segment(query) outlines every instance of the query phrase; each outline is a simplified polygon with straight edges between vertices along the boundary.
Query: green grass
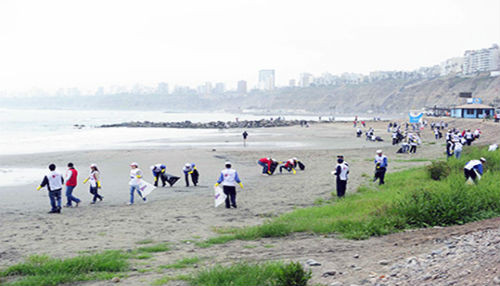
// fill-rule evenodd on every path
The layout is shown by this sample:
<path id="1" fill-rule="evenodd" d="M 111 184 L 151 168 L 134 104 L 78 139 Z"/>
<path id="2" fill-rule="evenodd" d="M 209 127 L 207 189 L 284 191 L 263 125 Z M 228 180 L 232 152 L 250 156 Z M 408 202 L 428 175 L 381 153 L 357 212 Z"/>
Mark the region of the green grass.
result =
<path id="1" fill-rule="evenodd" d="M 438 181 L 432 180 L 426 167 L 421 167 L 387 174 L 385 186 L 377 187 L 372 185 L 360 187 L 359 192 L 330 204 L 299 209 L 293 211 L 271 219 L 259 226 L 228 229 L 223 235 L 200 242 L 196 245 L 206 247 L 215 244 L 222 244 L 232 240 L 251 240 L 267 237 L 283 237 L 295 232 L 311 232 L 319 234 L 327 234 L 336 233 L 346 238 L 355 239 L 363 239 L 373 236 L 379 236 L 410 228 L 432 226 L 444 226 L 469 222 L 482 219 L 500 216 L 500 152 L 489 152 L 484 148 L 471 147 L 467 149 L 460 161 L 454 158 L 446 161 L 451 171 L 448 176 Z M 477 185 L 466 185 L 463 175 L 463 167 L 469 159 L 487 158 L 486 172 Z"/>
<path id="2" fill-rule="evenodd" d="M 200 262 L 202 260 L 198 257 L 193 257 L 191 258 L 186 258 L 179 260 L 172 264 L 164 265 L 159 266 L 159 268 L 164 269 L 181 269 L 189 267 L 194 265 L 195 264 Z"/>
<path id="3" fill-rule="evenodd" d="M 427 162 L 431 161 L 431 159 L 423 158 L 413 158 L 409 159 L 395 159 L 394 162 L 400 162 L 398 163 L 407 162 Z"/>
<path id="4" fill-rule="evenodd" d="M 148 253 L 165 252 L 170 250 L 170 248 L 167 243 L 161 243 L 155 245 L 139 247 L 136 251 L 139 253 Z"/>
<path id="5" fill-rule="evenodd" d="M 48 285 L 56 285 L 64 283 L 71 283 L 79 281 L 100 280 L 110 279 L 116 276 L 120 276 L 118 273 L 129 270 L 128 256 L 122 252 L 118 251 L 108 251 L 96 254 L 76 256 L 72 258 L 62 259 L 51 258 L 44 255 L 37 255 L 29 257 L 26 262 L 17 264 L 9 267 L 0 273 L 0 277 L 8 278 L 9 282 L 5 282 L 3 285 L 43 286 Z"/>
<path id="6" fill-rule="evenodd" d="M 148 259 L 152 258 L 154 256 L 150 253 L 140 253 L 133 257 L 133 258 L 141 260 Z"/>
<path id="7" fill-rule="evenodd" d="M 251 285 L 268 286 L 305 286 L 311 275 L 309 271 L 305 271 L 299 263 L 293 263 L 285 264 L 281 262 L 270 262 L 259 264 L 252 264 L 243 262 L 228 266 L 217 265 L 209 269 L 202 270 L 194 275 L 188 280 L 191 285 L 196 286 L 247 286 Z"/>
<path id="8" fill-rule="evenodd" d="M 188 281 L 192 278 L 190 276 L 184 275 L 179 275 L 175 276 L 166 276 L 156 280 L 151 284 L 154 286 L 156 286 L 165 285 L 172 281 Z"/>
<path id="9" fill-rule="evenodd" d="M 138 241 L 135 243 L 139 245 L 150 244 L 154 242 L 152 239 L 151 239 L 146 239 Z"/>

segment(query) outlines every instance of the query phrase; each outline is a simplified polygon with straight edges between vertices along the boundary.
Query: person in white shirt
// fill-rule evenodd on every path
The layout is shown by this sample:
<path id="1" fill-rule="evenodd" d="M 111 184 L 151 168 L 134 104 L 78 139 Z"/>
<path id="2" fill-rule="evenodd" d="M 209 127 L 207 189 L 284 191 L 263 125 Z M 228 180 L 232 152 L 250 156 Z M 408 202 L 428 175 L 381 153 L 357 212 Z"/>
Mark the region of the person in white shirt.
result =
<path id="1" fill-rule="evenodd" d="M 130 179 L 129 183 L 130 189 L 130 200 L 128 204 L 128 205 L 132 205 L 134 202 L 134 193 L 137 192 L 144 202 L 146 202 L 146 198 L 142 196 L 141 192 L 140 191 L 140 184 L 142 179 L 143 173 L 138 167 L 138 163 L 134 162 L 130 164 L 131 169 L 130 172 Z"/>
<path id="2" fill-rule="evenodd" d="M 384 155 L 383 154 L 382 150 L 377 150 L 374 162 L 375 164 L 375 173 L 373 181 L 375 182 L 378 178 L 379 182 L 379 185 L 385 184 L 385 175 L 387 168 L 388 164 L 388 160 L 386 156 Z"/>
<path id="3" fill-rule="evenodd" d="M 237 208 L 236 201 L 236 183 L 243 189 L 243 185 L 240 180 L 237 171 L 231 168 L 231 163 L 226 161 L 225 165 L 226 169 L 222 170 L 220 176 L 215 185 L 216 187 L 220 184 L 222 184 L 224 193 L 227 197 L 226 196 L 225 204 L 228 209 L 232 206 L 232 207 Z"/>
<path id="4" fill-rule="evenodd" d="M 88 180 L 90 187 L 89 191 L 93 196 L 93 198 L 91 204 L 95 204 L 97 200 L 102 201 L 104 197 L 99 194 L 98 195 L 98 190 L 101 189 L 100 173 L 96 164 L 92 164 L 90 165 L 90 169 L 89 176 L 83 181 L 84 185 Z"/>
<path id="5" fill-rule="evenodd" d="M 459 159 L 461 155 L 461 153 L 463 149 L 463 141 L 459 139 L 455 141 L 454 142 L 454 153 L 456 158 Z"/>
<path id="6" fill-rule="evenodd" d="M 331 173 L 336 176 L 336 180 L 337 194 L 338 198 L 341 198 L 345 196 L 349 171 L 349 167 L 347 163 L 344 161 L 344 157 L 341 155 L 337 157 L 337 163 L 335 171 Z"/>
<path id="7" fill-rule="evenodd" d="M 56 171 L 56 164 L 50 164 L 49 167 L 50 172 L 44 177 L 42 182 L 37 188 L 38 192 L 42 188 L 46 186 L 49 192 L 49 196 L 51 207 L 51 211 L 48 213 L 61 213 L 61 191 L 63 187 L 64 179 L 62 175 Z"/>

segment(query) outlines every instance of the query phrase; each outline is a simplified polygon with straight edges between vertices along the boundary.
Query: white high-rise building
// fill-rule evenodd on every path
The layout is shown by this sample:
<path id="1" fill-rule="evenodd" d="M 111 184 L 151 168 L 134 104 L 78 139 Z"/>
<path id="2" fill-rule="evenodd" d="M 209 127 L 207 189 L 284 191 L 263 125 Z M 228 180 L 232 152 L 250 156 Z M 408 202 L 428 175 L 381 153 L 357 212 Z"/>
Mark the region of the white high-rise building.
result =
<path id="1" fill-rule="evenodd" d="M 301 75 L 300 73 L 299 85 L 302 87 L 309 87 L 311 84 L 313 80 L 313 75 L 309 73 L 302 73 Z"/>
<path id="2" fill-rule="evenodd" d="M 469 50 L 465 51 L 464 57 L 463 70 L 463 74 L 467 75 L 472 74 L 483 72 L 496 71 L 500 70 L 500 53 L 498 45 L 494 44 L 491 48 L 478 50 Z"/>
<path id="3" fill-rule="evenodd" d="M 259 73 L 259 88 L 263 90 L 273 90 L 275 87 L 275 70 L 260 70 Z"/>

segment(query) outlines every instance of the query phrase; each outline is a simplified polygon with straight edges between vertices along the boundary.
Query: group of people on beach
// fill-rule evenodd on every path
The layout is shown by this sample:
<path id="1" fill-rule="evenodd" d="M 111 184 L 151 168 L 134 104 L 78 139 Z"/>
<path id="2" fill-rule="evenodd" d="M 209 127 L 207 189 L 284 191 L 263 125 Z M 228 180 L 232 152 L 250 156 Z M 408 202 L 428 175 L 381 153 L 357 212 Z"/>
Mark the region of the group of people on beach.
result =
<path id="1" fill-rule="evenodd" d="M 273 175 L 278 167 L 281 174 L 285 170 L 294 174 L 296 174 L 296 169 L 305 170 L 305 165 L 295 157 L 289 159 L 285 161 L 280 161 L 276 160 L 271 157 L 265 157 L 258 160 L 256 163 L 262 167 L 262 175 L 265 176 L 269 175 Z"/>
<path id="2" fill-rule="evenodd" d="M 48 213 L 61 213 L 62 207 L 62 193 L 63 187 L 66 187 L 66 193 L 67 202 L 63 207 L 78 207 L 82 200 L 72 194 L 77 185 L 78 179 L 78 172 L 73 163 L 66 164 L 68 168 L 65 175 L 62 174 L 56 170 L 56 165 L 52 163 L 48 167 L 49 173 L 43 177 L 41 184 L 37 188 L 37 192 L 43 188 L 47 188 L 50 201 L 51 209 Z M 221 185 L 226 196 L 226 208 L 236 208 L 236 185 L 243 186 L 237 172 L 233 169 L 230 162 L 225 162 L 225 168 L 221 172 L 215 186 Z M 143 194 L 144 187 L 143 172 L 136 161 L 130 164 L 130 171 L 129 175 L 130 199 L 127 205 L 133 204 L 136 192 L 144 203 L 148 200 Z M 97 192 L 102 187 L 98 168 L 96 164 L 91 164 L 89 174 L 84 180 L 83 183 L 89 182 L 90 188 L 90 192 L 93 196 L 91 204 L 95 204 L 98 201 L 102 201 L 104 197 Z M 172 186 L 179 178 L 166 173 L 166 165 L 159 163 L 151 166 L 154 180 L 154 186 L 157 187 L 161 179 L 164 188 L 167 182 Z M 186 163 L 182 170 L 185 175 L 186 187 L 189 187 L 189 175 L 194 186 L 198 184 L 199 173 L 194 163 Z"/>
<path id="3" fill-rule="evenodd" d="M 62 190 L 64 185 L 66 188 L 66 193 L 67 203 L 63 206 L 68 207 L 73 207 L 73 202 L 76 208 L 81 202 L 81 200 L 73 195 L 73 191 L 77 185 L 78 172 L 75 168 L 73 163 L 66 164 L 68 168 L 64 176 L 56 170 L 56 164 L 51 164 L 48 166 L 49 172 L 43 179 L 41 183 L 37 188 L 38 191 L 46 186 L 48 190 L 51 207 L 50 213 L 61 213 L 62 205 Z M 98 200 L 102 202 L 103 198 L 98 192 L 101 187 L 100 174 L 96 164 L 91 164 L 89 174 L 84 180 L 83 183 L 89 182 L 90 189 L 89 190 L 93 197 L 91 203 L 91 204 L 95 204 Z"/>
<path id="4" fill-rule="evenodd" d="M 62 201 L 62 188 L 66 187 L 66 201 L 65 207 L 78 207 L 82 200 L 72 194 L 77 184 L 78 172 L 72 162 L 67 164 L 68 168 L 64 176 L 58 172 L 55 164 L 49 164 L 49 172 L 43 179 L 37 190 L 46 187 L 48 190 L 51 207 L 50 213 L 61 213 Z M 392 133 L 393 146 L 401 142 L 401 147 L 396 153 L 415 153 L 417 146 L 421 144 L 420 134 L 429 124 L 425 121 L 415 124 L 404 123 L 406 124 L 390 123 L 387 130 Z M 469 129 L 461 131 L 452 127 L 446 132 L 446 151 L 448 158 L 454 156 L 459 159 L 464 145 L 470 145 L 481 137 L 481 130 L 477 129 L 473 132 Z M 226 162 L 214 187 L 221 185 L 226 196 L 226 208 L 236 208 L 236 185 L 243 187 L 237 171 L 233 169 L 231 162 Z M 304 170 L 306 166 L 295 157 L 282 162 L 271 157 L 265 157 L 258 160 L 257 164 L 262 167 L 262 176 L 272 176 L 278 168 L 281 174 L 284 170 L 290 173 L 297 174 L 297 169 Z M 335 168 L 332 173 L 336 178 L 337 197 L 341 198 L 345 196 L 350 168 L 343 155 L 338 155 Z M 136 161 L 130 164 L 130 198 L 128 205 L 133 205 L 136 192 L 145 203 L 147 199 L 143 194 L 143 173 Z M 89 183 L 89 191 L 92 196 L 91 204 L 102 201 L 104 197 L 98 193 L 101 188 L 100 173 L 96 164 L 91 164 L 89 172 L 83 183 Z M 167 173 L 165 164 L 157 163 L 151 167 L 154 183 L 154 187 L 158 187 L 160 180 L 163 188 L 168 183 L 171 187 L 181 178 Z M 374 160 L 375 168 L 373 180 L 381 185 L 385 183 L 385 176 L 388 166 L 388 158 L 384 155 L 382 150 L 377 150 Z M 467 182 L 474 182 L 482 176 L 486 159 L 470 160 L 464 167 L 464 174 Z M 190 178 L 193 185 L 197 186 L 200 175 L 195 163 L 187 162 L 182 169 L 185 179 L 186 187 L 190 187 Z M 442 122 L 430 124 L 437 140 L 442 137 L 441 132 L 449 124 Z M 370 136 L 374 136 L 374 128 L 369 128 L 368 132 Z M 361 129 L 357 127 L 357 136 L 360 137 Z M 245 130 L 243 135 L 245 141 L 248 134 Z M 409 132 L 410 126 L 414 132 Z"/>

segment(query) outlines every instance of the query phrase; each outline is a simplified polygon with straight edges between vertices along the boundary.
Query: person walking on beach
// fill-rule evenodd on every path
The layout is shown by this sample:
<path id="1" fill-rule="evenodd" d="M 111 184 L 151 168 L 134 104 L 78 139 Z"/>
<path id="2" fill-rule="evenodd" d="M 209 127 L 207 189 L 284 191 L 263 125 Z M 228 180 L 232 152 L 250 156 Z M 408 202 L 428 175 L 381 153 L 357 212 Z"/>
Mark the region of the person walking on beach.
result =
<path id="1" fill-rule="evenodd" d="M 237 208 L 236 199 L 236 183 L 243 189 L 243 185 L 240 180 L 237 171 L 233 169 L 231 163 L 227 161 L 225 164 L 225 169 L 221 171 L 220 176 L 215 185 L 217 187 L 220 183 L 223 187 L 223 191 L 226 196 L 225 204 L 228 209 L 232 206 L 233 208 Z"/>
<path id="2" fill-rule="evenodd" d="M 186 187 L 189 187 L 189 175 L 191 175 L 191 179 L 193 183 L 194 186 L 198 185 L 199 173 L 194 163 L 186 163 L 182 170 L 185 176 Z"/>
<path id="3" fill-rule="evenodd" d="M 134 201 L 134 193 L 137 192 L 142 198 L 144 202 L 146 202 L 146 198 L 142 196 L 141 192 L 140 191 L 140 185 L 142 178 L 143 175 L 142 170 L 139 169 L 138 163 L 134 162 L 130 164 L 131 169 L 130 172 L 130 179 L 129 183 L 130 189 L 130 200 L 128 204 L 129 205 L 133 205 Z"/>
<path id="4" fill-rule="evenodd" d="M 486 159 L 482 157 L 481 156 L 480 160 L 472 160 L 467 163 L 464 167 L 464 173 L 466 181 L 470 181 L 475 182 L 480 179 L 483 174 L 484 169 L 483 164 L 487 163 L 486 162 Z"/>
<path id="5" fill-rule="evenodd" d="M 65 179 L 66 183 L 66 194 L 67 202 L 66 207 L 72 207 L 72 202 L 75 202 L 75 207 L 78 207 L 79 203 L 82 201 L 74 196 L 73 195 L 73 191 L 74 189 L 77 185 L 77 181 L 78 171 L 74 168 L 74 164 L 70 162 L 67 166 L 68 168 Z"/>
<path id="6" fill-rule="evenodd" d="M 242 133 L 243 139 L 243 144 L 245 148 L 246 146 L 246 145 L 248 134 L 246 130 Z"/>
<path id="7" fill-rule="evenodd" d="M 92 164 L 90 165 L 90 169 L 89 176 L 82 182 L 86 183 L 89 182 L 90 187 L 89 191 L 93 196 L 93 198 L 91 204 L 95 204 L 97 200 L 102 201 L 104 197 L 97 193 L 99 192 L 98 191 L 101 187 L 100 177 L 100 173 L 96 164 Z"/>
<path id="8" fill-rule="evenodd" d="M 385 183 L 384 179 L 388 164 L 387 156 L 383 155 L 383 154 L 382 150 L 377 150 L 374 162 L 375 164 L 375 168 L 374 183 L 378 178 L 379 182 L 379 186 Z"/>
<path id="9" fill-rule="evenodd" d="M 336 170 L 331 173 L 336 176 L 336 180 L 337 194 L 338 198 L 341 198 L 345 196 L 349 171 L 349 167 L 348 165 L 344 160 L 344 159 L 343 155 L 339 155 L 338 157 L 337 155 L 337 164 L 335 169 Z"/>
<path id="10" fill-rule="evenodd" d="M 151 167 L 152 173 L 153 173 L 154 181 L 154 186 L 156 187 L 158 186 L 158 182 L 161 178 L 162 183 L 162 187 L 165 187 L 166 183 L 166 176 L 164 176 L 164 175 L 166 171 L 166 166 L 163 164 L 159 163 Z"/>
<path id="11" fill-rule="evenodd" d="M 37 188 L 38 192 L 42 188 L 46 186 L 48 190 L 51 207 L 51 211 L 48 213 L 61 213 L 61 191 L 63 187 L 64 182 L 64 178 L 60 173 L 56 171 L 56 164 L 50 164 L 48 168 L 49 168 L 50 172 L 44 177 L 41 184 Z"/>

